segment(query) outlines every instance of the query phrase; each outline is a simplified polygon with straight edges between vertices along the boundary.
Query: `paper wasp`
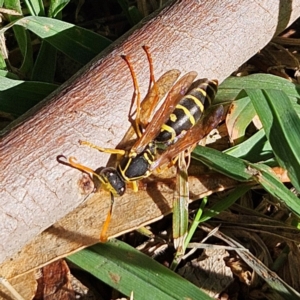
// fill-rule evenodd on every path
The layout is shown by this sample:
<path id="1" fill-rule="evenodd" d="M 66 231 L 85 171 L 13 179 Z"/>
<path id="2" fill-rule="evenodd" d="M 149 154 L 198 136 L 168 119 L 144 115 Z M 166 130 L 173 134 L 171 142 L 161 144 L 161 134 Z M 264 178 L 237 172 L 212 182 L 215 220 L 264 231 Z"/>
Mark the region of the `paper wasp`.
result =
<path id="1" fill-rule="evenodd" d="M 148 47 L 143 47 L 148 59 L 150 72 L 150 81 L 148 93 L 142 102 L 141 99 L 138 82 L 129 56 L 123 56 L 130 70 L 135 90 L 133 102 L 136 102 L 136 112 L 129 114 L 132 122 L 132 126 L 124 137 L 128 140 L 135 131 L 137 139 L 133 146 L 128 151 L 121 149 L 111 149 L 99 147 L 86 141 L 80 143 L 107 153 L 121 155 L 122 157 L 115 168 L 104 168 L 98 173 L 91 169 L 76 162 L 74 157 L 69 157 L 69 164 L 75 168 L 94 175 L 101 182 L 102 188 L 110 192 L 112 204 L 102 229 L 100 240 L 105 242 L 108 226 L 111 219 L 114 197 L 124 195 L 127 183 L 132 183 L 133 190 L 137 191 L 137 181 L 151 175 L 153 171 L 166 163 L 170 163 L 179 153 L 196 144 L 214 128 L 218 125 L 223 115 L 223 107 L 219 106 L 211 109 L 210 113 L 201 118 L 206 102 L 213 100 L 218 84 L 217 80 L 209 81 L 205 79 L 194 81 L 197 75 L 194 71 L 187 73 L 176 82 L 180 74 L 178 70 L 170 70 L 164 74 L 155 82 L 152 58 Z M 166 148 L 158 157 L 157 148 L 157 142 L 163 142 Z M 167 92 L 169 92 L 157 111 L 157 105 Z M 156 109 L 154 116 L 150 117 Z"/>

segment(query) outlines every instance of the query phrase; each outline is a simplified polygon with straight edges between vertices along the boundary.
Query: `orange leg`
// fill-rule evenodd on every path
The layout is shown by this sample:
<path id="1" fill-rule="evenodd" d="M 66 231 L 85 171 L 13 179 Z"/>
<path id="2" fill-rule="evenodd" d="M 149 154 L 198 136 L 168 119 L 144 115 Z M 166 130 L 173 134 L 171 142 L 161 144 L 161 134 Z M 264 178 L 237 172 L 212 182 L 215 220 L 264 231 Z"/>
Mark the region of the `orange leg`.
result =
<path id="1" fill-rule="evenodd" d="M 133 105 L 136 101 L 136 108 L 135 129 L 136 133 L 138 137 L 142 137 L 141 124 L 144 128 L 147 124 L 148 125 L 150 117 L 152 113 L 156 107 L 159 100 L 159 93 L 157 85 L 155 79 L 154 75 L 153 60 L 148 46 L 143 46 L 143 50 L 145 51 L 149 63 L 150 77 L 148 92 L 146 97 L 142 103 L 141 100 L 141 96 L 136 74 L 134 70 L 133 65 L 130 59 L 130 56 L 126 55 L 122 56 L 122 57 L 126 62 L 130 70 L 133 82 L 134 88 L 134 94 L 130 110 L 129 118 L 132 118 L 133 115 L 132 110 Z M 147 96 L 151 97 L 151 101 L 150 106 L 147 100 Z M 143 116 L 140 115 L 143 110 Z M 142 119 L 148 121 L 141 121 Z"/>
<path id="2" fill-rule="evenodd" d="M 108 238 L 107 233 L 109 225 L 111 221 L 112 212 L 113 208 L 114 200 L 113 194 L 111 194 L 111 204 L 110 209 L 108 213 L 104 223 L 102 227 L 102 229 L 100 235 L 100 241 L 102 242 L 106 242 Z"/>
<path id="3" fill-rule="evenodd" d="M 80 145 L 85 145 L 91 148 L 97 149 L 98 151 L 111 154 L 115 154 L 123 156 L 125 155 L 126 151 L 122 149 L 118 149 L 106 148 L 100 147 L 87 141 L 81 141 L 81 140 L 79 141 Z"/>
<path id="4" fill-rule="evenodd" d="M 157 85 L 155 79 L 154 75 L 153 60 L 150 51 L 149 52 L 150 47 L 145 45 L 144 44 L 143 48 L 147 56 L 148 62 L 149 62 L 150 78 L 149 86 L 148 90 L 148 94 L 150 93 L 152 88 L 153 88 L 156 96 L 155 96 L 154 100 L 151 104 L 151 106 L 149 110 L 149 118 L 150 116 L 150 112 L 151 114 L 154 110 L 156 106 L 159 99 L 159 94 Z"/>
<path id="5" fill-rule="evenodd" d="M 109 225 L 111 221 L 112 212 L 113 208 L 114 201 L 114 197 L 112 193 L 110 193 L 111 195 L 111 205 L 105 221 L 102 228 L 100 236 L 100 241 L 102 242 L 106 242 L 107 240 L 107 233 Z M 104 185 L 105 183 L 99 174 L 98 174 L 93 170 L 88 167 L 82 165 L 76 162 L 76 158 L 74 157 L 70 157 L 68 161 L 71 166 L 82 171 L 90 173 L 97 177 Z"/>
<path id="6" fill-rule="evenodd" d="M 133 105 L 133 103 L 137 102 L 136 103 L 136 113 L 135 126 L 135 130 L 138 136 L 142 135 L 141 134 L 139 126 L 140 124 L 140 108 L 141 96 L 139 87 L 136 74 L 133 68 L 133 66 L 130 60 L 130 56 L 126 55 L 123 55 L 122 57 L 126 62 L 130 70 L 133 81 L 134 89 L 134 94 L 132 104 L 130 108 L 130 110 L 129 117 L 132 118 L 133 113 L 131 113 Z"/>

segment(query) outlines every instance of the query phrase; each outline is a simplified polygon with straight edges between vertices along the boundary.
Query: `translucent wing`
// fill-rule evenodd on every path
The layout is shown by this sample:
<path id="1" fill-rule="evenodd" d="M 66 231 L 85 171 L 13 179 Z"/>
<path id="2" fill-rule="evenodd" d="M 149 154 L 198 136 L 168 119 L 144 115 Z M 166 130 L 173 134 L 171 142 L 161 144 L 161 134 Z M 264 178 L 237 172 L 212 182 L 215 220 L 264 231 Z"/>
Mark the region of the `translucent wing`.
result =
<path id="1" fill-rule="evenodd" d="M 168 71 L 161 76 L 150 89 L 149 91 L 141 103 L 141 113 L 140 120 L 144 127 L 145 129 L 148 124 L 151 116 L 156 107 L 159 102 L 172 87 L 178 78 L 180 74 L 180 70 L 174 69 L 169 71 Z"/>
<path id="2" fill-rule="evenodd" d="M 168 94 L 165 100 L 159 109 L 157 110 L 148 126 L 146 128 L 143 134 L 140 139 L 138 139 L 132 148 L 130 153 L 137 154 L 141 153 L 150 142 L 153 141 L 160 131 L 163 124 L 168 120 L 169 116 L 174 110 L 176 106 L 180 100 L 186 93 L 196 77 L 197 73 L 193 71 L 186 74 L 177 81 Z"/>
<path id="3" fill-rule="evenodd" d="M 140 121 L 139 119 L 140 125 L 144 128 L 146 128 L 149 122 L 150 118 L 159 102 L 162 100 L 165 95 L 172 87 L 180 75 L 180 71 L 176 69 L 168 71 L 161 76 L 149 90 L 147 94 L 141 103 L 140 108 Z M 136 132 L 133 126 L 130 127 L 120 143 L 116 146 L 119 148 L 123 148 L 127 146 L 128 142 L 132 139 Z"/>

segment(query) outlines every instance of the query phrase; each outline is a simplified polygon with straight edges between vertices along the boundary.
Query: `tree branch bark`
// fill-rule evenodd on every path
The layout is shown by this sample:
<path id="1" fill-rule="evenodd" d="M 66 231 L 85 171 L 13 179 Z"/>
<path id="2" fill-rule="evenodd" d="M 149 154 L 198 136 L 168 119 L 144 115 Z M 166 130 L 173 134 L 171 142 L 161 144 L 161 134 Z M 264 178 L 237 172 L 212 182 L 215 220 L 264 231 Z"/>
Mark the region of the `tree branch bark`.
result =
<path id="1" fill-rule="evenodd" d="M 0 218 L 0 263 L 4 261 L 14 256 L 14 262 L 18 261 L 14 255 L 35 237 L 74 209 L 86 199 L 85 188 L 81 173 L 57 162 L 57 155 L 74 156 L 81 162 L 95 169 L 106 164 L 108 156 L 78 145 L 78 139 L 87 140 L 104 147 L 114 148 L 120 141 L 129 126 L 127 118 L 133 88 L 129 70 L 120 55 L 125 53 L 131 55 L 143 95 L 147 90 L 149 79 L 149 72 L 146 58 L 141 46 L 149 45 L 154 61 L 154 69 L 157 78 L 167 70 L 176 68 L 185 73 L 192 70 L 198 71 L 199 77 L 218 78 L 220 82 L 268 43 L 272 37 L 284 29 L 300 15 L 299 1 L 226 1 L 203 1 L 187 0 L 177 1 L 164 9 L 157 15 L 139 25 L 124 37 L 116 42 L 44 101 L 7 130 L 0 142 L 1 155 Z M 94 223 L 95 218 L 101 223 L 105 218 L 109 203 L 109 197 L 106 193 L 100 192 L 90 197 L 88 205 L 94 205 L 94 219 L 85 220 L 78 210 L 75 215 L 47 230 L 52 239 L 52 252 L 44 253 L 43 262 L 97 241 L 101 225 Z M 155 188 L 141 192 L 146 201 L 134 201 L 134 196 L 130 191 L 119 200 L 116 215 L 111 226 L 110 235 L 115 236 L 133 227 L 137 227 L 161 216 L 171 209 L 165 199 L 171 199 L 169 191 L 161 190 L 159 198 L 154 205 L 150 205 Z M 2 269 L 1 275 L 11 277 L 27 270 L 15 269 L 6 261 L 7 268 Z M 72 243 L 68 250 L 58 251 L 57 241 L 63 231 L 66 243 Z M 35 239 L 42 239 L 39 245 L 50 242 L 51 238 L 46 238 L 44 233 Z M 90 233 L 81 233 L 83 225 L 92 227 Z M 148 217 L 141 221 L 141 216 Z M 196 196 L 203 193 L 198 191 Z M 27 247 L 23 251 L 29 251 Z"/>

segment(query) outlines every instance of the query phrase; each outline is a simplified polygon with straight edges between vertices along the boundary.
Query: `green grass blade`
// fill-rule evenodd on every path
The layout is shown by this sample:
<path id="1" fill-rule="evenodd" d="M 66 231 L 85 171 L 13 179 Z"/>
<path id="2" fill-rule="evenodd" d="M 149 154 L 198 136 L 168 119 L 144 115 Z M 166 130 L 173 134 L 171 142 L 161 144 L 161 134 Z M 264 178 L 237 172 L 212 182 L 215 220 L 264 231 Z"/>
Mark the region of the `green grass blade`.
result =
<path id="1" fill-rule="evenodd" d="M 45 41 L 42 41 L 41 47 L 38 54 L 33 70 L 31 79 L 32 81 L 36 81 L 52 83 L 54 82 L 54 79 L 56 67 L 56 62 L 57 50 L 51 45 Z"/>
<path id="2" fill-rule="evenodd" d="M 192 154 L 192 158 L 200 161 L 205 164 L 209 167 L 219 172 L 236 180 L 241 181 L 246 181 L 251 180 L 252 175 L 247 171 L 247 166 L 246 162 L 240 159 L 220 152 L 216 150 L 207 147 L 197 146 Z"/>
<path id="3" fill-rule="evenodd" d="M 33 57 L 31 41 L 29 32 L 27 32 L 24 28 L 17 26 L 16 25 L 13 29 L 14 31 L 15 37 L 18 43 L 19 48 L 21 51 L 23 58 L 22 64 L 19 70 L 19 72 L 23 74 L 24 75 L 22 76 L 27 78 L 31 76 L 31 74 L 33 67 Z"/>
<path id="4" fill-rule="evenodd" d="M 263 129 L 261 129 L 248 139 L 242 143 L 232 147 L 222 152 L 232 156 L 240 158 L 252 162 L 260 162 L 268 160 L 274 157 L 272 149 L 266 137 Z"/>
<path id="5" fill-rule="evenodd" d="M 262 164 L 252 164 L 246 161 L 226 155 L 213 149 L 202 147 L 197 147 L 195 152 L 192 153 L 192 157 L 198 159 L 209 167 L 217 171 L 234 179 L 242 181 L 249 180 L 247 181 L 254 180 L 260 183 L 268 192 L 281 201 L 293 211 L 296 215 L 300 216 L 300 200 L 288 189 L 285 186 L 275 175 L 271 168 Z M 214 210 L 220 211 L 221 207 L 214 208 Z"/>
<path id="6" fill-rule="evenodd" d="M 270 143 L 275 156 L 280 166 L 284 168 L 288 171 L 289 178 L 297 190 L 300 191 L 300 158 L 299 154 L 300 144 L 300 120 L 292 105 L 290 100 L 286 94 L 279 90 L 258 90 L 246 89 L 247 94 L 248 94 L 263 125 L 267 137 Z"/>
<path id="7" fill-rule="evenodd" d="M 136 6 L 131 6 L 128 8 L 128 12 L 130 17 L 131 22 L 129 23 L 134 24 L 131 26 L 133 26 L 139 23 L 142 19 L 142 17 L 139 11 Z"/>
<path id="8" fill-rule="evenodd" d="M 29 11 L 32 16 L 45 16 L 45 12 L 44 7 L 42 0 L 25 0 L 26 6 L 28 7 Z"/>
<path id="9" fill-rule="evenodd" d="M 56 18 L 58 15 L 63 9 L 70 1 L 71 0 L 51 0 L 48 12 L 48 16 L 52 18 Z"/>
<path id="10" fill-rule="evenodd" d="M 0 53 L 0 70 L 5 70 L 6 72 L 7 68 L 6 63 L 4 57 L 2 53 Z"/>
<path id="11" fill-rule="evenodd" d="M 235 145 L 241 143 L 245 138 L 245 133 L 248 126 L 251 122 L 255 114 L 255 110 L 248 96 L 242 98 L 237 100 L 233 102 L 228 113 L 226 125 L 227 125 L 228 132 L 231 137 L 231 142 Z"/>
<path id="12" fill-rule="evenodd" d="M 226 197 L 220 201 L 219 201 L 210 208 L 205 210 L 204 211 L 199 221 L 199 223 L 204 222 L 214 217 L 223 211 L 227 209 L 233 204 L 241 197 L 251 189 L 251 186 L 242 185 L 237 187 Z"/>
<path id="13" fill-rule="evenodd" d="M 177 194 L 174 200 L 173 205 L 173 225 L 172 223 L 173 230 L 174 248 L 178 250 L 176 255 L 183 255 L 185 250 L 183 246 L 184 244 L 184 240 L 186 236 L 188 229 L 188 210 L 189 194 L 187 166 L 185 159 L 186 159 L 184 152 L 179 154 L 177 165 L 177 172 L 176 176 L 177 180 Z"/>
<path id="14" fill-rule="evenodd" d="M 142 17 L 138 10 L 135 6 L 129 6 L 128 1 L 122 0 L 118 0 L 118 3 L 122 9 L 123 13 L 126 17 L 130 25 L 133 26 L 137 24 L 142 18 Z"/>
<path id="15" fill-rule="evenodd" d="M 194 299 L 212 299 L 194 285 L 155 261 L 126 244 L 120 241 L 113 240 L 107 243 L 96 245 L 71 255 L 67 259 L 78 266 L 85 270 L 122 293 L 128 296 L 133 291 L 134 300 L 157 299 L 155 300 Z"/>
<path id="16" fill-rule="evenodd" d="M 14 10 L 16 12 L 20 13 L 21 16 L 22 14 L 22 9 L 21 5 L 20 0 L 6 0 L 3 2 L 1 2 L 5 5 L 1 6 L 0 7 L 6 6 L 4 7 L 7 9 Z M 17 17 L 14 15 L 9 15 L 9 19 L 11 20 L 15 20 Z"/>
<path id="17" fill-rule="evenodd" d="M 186 249 L 198 227 L 199 223 L 204 211 L 206 204 L 207 206 L 208 198 L 206 197 L 204 197 L 201 201 L 199 208 L 195 216 L 189 229 L 188 234 L 185 240 L 184 247 L 184 249 Z"/>
<path id="18" fill-rule="evenodd" d="M 31 31 L 68 56 L 72 59 L 84 65 L 88 62 L 111 43 L 108 39 L 101 36 L 89 30 L 59 20 L 43 17 L 29 16 L 18 20 L 9 24 L 1 29 L 0 33 L 4 33 L 9 28 L 14 25 L 19 25 Z"/>
<path id="19" fill-rule="evenodd" d="M 0 111 L 4 112 L 9 113 L 15 117 L 17 117 L 21 115 L 44 98 L 58 87 L 57 85 L 45 83 L 29 81 L 27 82 L 19 80 L 12 80 L 8 78 L 2 77 L 0 79 Z"/>
<path id="20" fill-rule="evenodd" d="M 293 105 L 297 105 L 297 101 L 299 97 L 300 93 L 300 85 L 294 84 L 285 79 L 281 78 L 277 76 L 264 74 L 253 74 L 253 75 L 241 77 L 230 77 L 225 80 L 219 87 L 214 103 L 224 102 L 224 99 L 231 100 L 235 99 L 238 95 L 243 89 L 275 89 L 283 91 L 292 101 Z"/>
<path id="21" fill-rule="evenodd" d="M 294 194 L 287 188 L 285 186 L 275 175 L 269 167 L 263 164 L 249 164 L 250 170 L 253 174 L 253 178 L 260 184 L 272 195 L 278 199 L 286 205 L 292 211 L 300 218 L 300 202 L 298 197 Z"/>
<path id="22" fill-rule="evenodd" d="M 23 28 L 19 26 L 13 26 L 14 36 L 18 44 L 19 49 L 22 55 L 22 64 L 19 70 L 23 77 L 25 77 L 29 78 L 31 74 L 33 66 L 33 58 L 31 41 L 29 33 Z M 5 2 L 5 6 L 7 9 L 11 9 L 23 15 L 20 1 L 16 0 L 6 0 Z M 8 17 L 11 22 L 10 24 L 14 24 L 19 18 L 18 16 L 13 15 L 9 15 Z M 10 28 L 10 26 L 7 27 Z"/>
<path id="23" fill-rule="evenodd" d="M 0 77 L 4 77 L 17 80 L 20 78 L 15 74 L 11 72 L 4 70 L 0 70 Z M 0 82 L 2 79 L 3 78 L 0 78 Z"/>

